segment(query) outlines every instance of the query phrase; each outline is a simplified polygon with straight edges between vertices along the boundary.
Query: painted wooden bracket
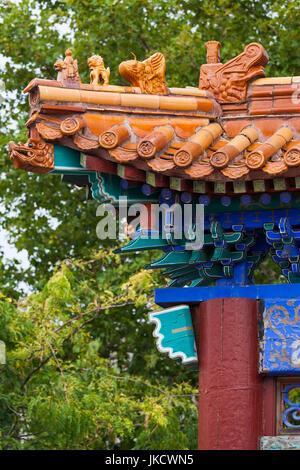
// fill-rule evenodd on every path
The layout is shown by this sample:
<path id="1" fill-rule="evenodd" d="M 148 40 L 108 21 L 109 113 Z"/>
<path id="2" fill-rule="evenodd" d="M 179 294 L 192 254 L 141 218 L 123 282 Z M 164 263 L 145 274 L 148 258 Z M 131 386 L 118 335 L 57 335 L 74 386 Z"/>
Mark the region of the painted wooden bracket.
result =
<path id="1" fill-rule="evenodd" d="M 272 246 L 271 252 L 273 260 L 279 265 L 282 270 L 282 274 L 287 278 L 290 283 L 299 283 L 300 279 L 300 265 L 299 261 L 300 257 L 300 247 L 299 243 L 300 239 L 300 232 L 298 229 L 294 229 L 290 221 L 287 217 L 281 217 L 278 223 L 278 230 L 275 229 L 276 223 L 267 223 L 263 225 L 265 230 L 267 243 Z"/>
<path id="2" fill-rule="evenodd" d="M 183 362 L 181 364 L 192 366 L 197 364 L 198 360 L 195 343 L 194 333 L 189 305 L 178 305 L 178 306 L 155 312 L 149 314 L 150 322 L 156 325 L 153 335 L 157 340 L 157 347 L 159 351 L 166 354 L 172 359 Z"/>

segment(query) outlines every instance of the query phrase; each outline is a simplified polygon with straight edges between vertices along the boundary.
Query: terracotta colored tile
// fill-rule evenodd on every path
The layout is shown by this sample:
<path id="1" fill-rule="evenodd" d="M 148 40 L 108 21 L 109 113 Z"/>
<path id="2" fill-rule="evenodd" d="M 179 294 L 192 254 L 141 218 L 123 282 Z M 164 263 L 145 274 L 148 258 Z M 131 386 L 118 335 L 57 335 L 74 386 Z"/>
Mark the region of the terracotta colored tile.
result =
<path id="1" fill-rule="evenodd" d="M 262 86 L 264 87 L 258 86 L 253 86 L 250 88 L 249 97 L 253 97 L 257 98 L 262 97 L 272 96 L 273 90 L 273 86 Z"/>
<path id="2" fill-rule="evenodd" d="M 110 128 L 115 125 L 119 125 L 123 123 L 125 118 L 121 116 L 112 116 L 106 115 L 104 116 L 100 114 L 92 113 L 85 113 L 84 117 L 87 123 L 89 129 L 92 134 L 99 135 L 106 131 Z"/>
<path id="3" fill-rule="evenodd" d="M 116 125 L 118 126 L 114 126 L 106 131 L 105 131 L 99 135 L 99 142 L 102 148 L 111 149 L 116 147 L 125 141 L 129 139 L 130 135 L 128 128 L 124 125 Z"/>
<path id="4" fill-rule="evenodd" d="M 169 92 L 172 94 L 178 95 L 195 96 L 201 96 L 205 97 L 209 95 L 209 93 L 208 92 L 204 90 L 200 90 L 199 88 L 193 87 L 187 87 L 185 88 L 169 88 Z"/>
<path id="5" fill-rule="evenodd" d="M 266 118 L 264 119 L 256 119 L 253 121 L 253 125 L 257 128 L 261 130 L 262 134 L 266 137 L 269 137 L 275 133 L 278 128 L 282 126 L 284 122 L 283 119 L 273 118 Z"/>
<path id="6" fill-rule="evenodd" d="M 185 144 L 182 148 L 177 151 L 174 157 L 174 161 L 177 166 L 181 168 L 186 168 L 191 165 L 193 161 L 203 153 L 203 148 L 198 143 L 190 141 L 189 141 L 185 143 Z"/>
<path id="7" fill-rule="evenodd" d="M 261 142 L 255 141 L 257 142 L 255 142 L 250 145 L 249 146 L 246 150 L 246 154 L 247 152 L 249 153 L 253 150 L 257 148 L 260 144 L 261 146 Z"/>
<path id="8" fill-rule="evenodd" d="M 224 122 L 223 126 L 228 137 L 231 138 L 235 137 L 243 128 L 251 124 L 250 120 L 241 119 L 239 120 L 235 120 Z"/>
<path id="9" fill-rule="evenodd" d="M 109 152 L 99 148 L 93 150 L 95 157 L 83 155 L 88 168 L 108 173 L 117 172 L 121 177 L 136 181 L 145 181 L 152 186 L 171 187 L 176 190 L 193 190 L 202 193 L 212 184 L 205 184 L 203 180 L 220 182 L 223 190 L 240 192 L 246 180 L 255 178 L 257 189 L 262 178 L 280 174 L 288 169 L 289 163 L 284 161 L 286 154 L 300 138 L 300 104 L 292 96 L 300 85 L 300 77 L 276 77 L 253 79 L 264 74 L 263 68 L 266 64 L 267 54 L 259 55 L 257 67 L 253 68 L 245 52 L 229 62 L 230 67 L 226 69 L 226 64 L 217 63 L 209 53 L 210 62 L 201 67 L 203 90 L 193 87 L 164 89 L 162 94 L 157 90 L 155 80 L 148 89 L 141 86 L 127 87 L 115 85 L 82 84 L 79 80 L 67 80 L 57 81 L 33 79 L 24 91 L 28 92 L 32 118 L 28 122 L 30 132 L 38 138 L 36 126 L 46 121 L 49 114 L 49 132 L 59 127 L 60 123 L 68 118 L 77 119 L 87 125 L 82 135 L 82 129 L 72 136 L 73 142 L 80 137 L 98 143 L 97 137 L 109 130 L 117 133 L 117 128 L 124 131 L 117 143 L 118 157 Z M 242 160 L 240 165 L 233 159 L 242 153 L 246 159 L 251 153 L 265 150 L 263 171 L 251 171 Z M 223 85 L 232 83 L 225 73 L 236 74 L 233 62 L 238 68 L 242 56 L 250 67 L 244 79 L 243 71 L 239 77 L 240 89 Z M 152 142 L 156 150 L 149 160 L 142 161 L 138 147 L 146 138 Z M 192 154 L 192 163 L 188 166 L 180 165 L 175 169 L 175 160 L 180 152 Z M 215 154 L 220 158 L 223 154 L 228 157 L 226 165 L 210 164 Z M 204 126 L 220 126 L 220 131 L 212 139 Z M 269 157 L 281 148 L 286 151 L 279 154 L 282 160 L 272 161 Z M 223 73 L 224 65 L 226 70 L 222 79 L 216 75 L 216 71 Z M 41 109 L 45 113 L 42 117 L 32 113 Z M 300 174 L 300 168 L 294 166 L 294 175 Z M 205 70 L 207 74 L 209 86 L 205 87 Z M 225 185 L 225 181 L 239 181 L 234 184 Z M 246 130 L 257 134 L 245 136 Z M 66 139 L 62 144 L 69 145 Z M 274 184 L 281 182 L 279 177 Z M 289 138 L 294 139 L 286 145 Z M 234 164 L 225 166 L 233 160 Z M 249 174 L 244 173 L 244 166 Z M 221 168 L 221 172 L 213 168 Z"/>
<path id="10" fill-rule="evenodd" d="M 49 86 L 54 87 L 60 87 L 62 83 L 54 80 L 40 79 L 36 78 L 32 80 L 31 81 L 23 91 L 24 94 L 28 93 L 34 86 L 41 85 Z"/>
<path id="11" fill-rule="evenodd" d="M 299 143 L 298 141 L 292 140 L 286 144 L 283 148 L 286 152 L 287 151 L 291 148 Z"/>
<path id="12" fill-rule="evenodd" d="M 292 126 L 296 133 L 295 135 L 295 139 L 299 139 L 300 141 L 300 121 L 299 117 L 293 117 L 291 118 L 290 118 L 288 122 L 289 122 L 290 126 Z"/>
<path id="13" fill-rule="evenodd" d="M 138 137 L 143 138 L 147 135 L 154 130 L 154 128 L 162 125 L 166 125 L 170 122 L 168 118 L 163 119 L 159 119 L 129 118 L 128 121 L 133 131 Z"/>
<path id="14" fill-rule="evenodd" d="M 288 96 L 293 94 L 295 90 L 295 85 L 275 85 L 273 88 L 273 95 L 276 96 Z"/>
<path id="15" fill-rule="evenodd" d="M 270 99 L 267 99 L 263 100 L 252 100 L 249 107 L 249 114 L 251 115 L 266 114 L 270 114 L 272 109 L 272 100 Z"/>
<path id="16" fill-rule="evenodd" d="M 41 112 L 45 113 L 46 114 L 52 113 L 53 114 L 62 114 L 79 113 L 83 113 L 85 110 L 85 108 L 81 106 L 73 106 L 55 105 L 51 105 L 47 103 L 46 104 L 42 104 L 41 108 Z"/>
<path id="17" fill-rule="evenodd" d="M 214 106 L 213 101 L 209 100 L 210 99 L 205 99 L 197 98 L 198 109 L 201 111 L 203 111 L 208 112 L 213 110 Z"/>
<path id="18" fill-rule="evenodd" d="M 178 121 L 173 123 L 172 121 L 171 121 L 177 136 L 183 139 L 187 139 L 189 138 L 196 132 L 197 128 L 210 124 L 208 119 L 197 120 L 195 119 L 191 120 L 185 120 L 180 122 Z"/>
<path id="19" fill-rule="evenodd" d="M 139 118 L 129 118 L 128 121 L 133 131 L 138 137 L 143 138 L 156 127 L 163 125 L 170 125 L 174 128 L 175 132 L 179 137 L 183 139 L 187 139 L 193 135 L 198 127 L 201 127 L 209 124 L 209 120 L 204 118 L 187 119 L 185 118 L 174 118 L 170 117 L 170 118 L 155 119 Z"/>
<path id="20" fill-rule="evenodd" d="M 252 85 L 257 85 L 262 86 L 266 85 L 283 84 L 291 84 L 292 82 L 292 77 L 268 77 L 264 78 L 261 78 L 257 79 L 252 82 Z"/>
<path id="21" fill-rule="evenodd" d="M 38 86 L 41 101 L 51 101 L 78 102 L 82 101 L 81 96 L 80 90 L 74 89 L 64 88 L 60 88 L 45 86 Z"/>
<path id="22" fill-rule="evenodd" d="M 160 154 L 159 158 L 165 160 L 173 161 L 173 155 L 172 155 L 168 152 L 169 153 L 163 152 L 165 153 Z"/>
<path id="23" fill-rule="evenodd" d="M 171 160 L 169 160 L 163 159 L 159 157 L 156 157 L 146 161 L 148 167 L 152 170 L 160 174 L 171 170 L 175 168 L 175 163 Z"/>
<path id="24" fill-rule="evenodd" d="M 240 104 L 236 103 L 228 104 L 221 104 L 221 107 L 224 114 L 226 113 L 230 113 L 234 114 L 238 113 L 241 114 L 241 112 L 245 111 L 246 113 L 247 109 L 247 104 L 245 103 Z"/>
<path id="25" fill-rule="evenodd" d="M 137 152 L 141 158 L 146 159 L 150 159 L 154 157 L 158 151 L 162 149 L 166 146 L 169 141 L 171 141 L 174 135 L 174 129 L 170 126 L 159 126 L 144 138 L 139 141 L 137 148 Z"/>
<path id="26" fill-rule="evenodd" d="M 159 105 L 160 109 L 172 110 L 191 111 L 197 111 L 198 107 L 196 98 L 181 98 L 169 96 L 160 96 L 159 99 Z"/>
<path id="27" fill-rule="evenodd" d="M 119 93 L 88 91 L 82 90 L 80 93 L 82 103 L 83 102 L 104 105 L 120 105 L 121 100 L 121 96 Z"/>
<path id="28" fill-rule="evenodd" d="M 288 127 L 281 127 L 270 137 L 253 151 L 249 153 L 246 157 L 246 164 L 249 168 L 253 170 L 257 170 L 263 167 L 264 165 L 270 158 L 273 155 L 290 140 L 292 139 L 293 135 L 292 130 Z"/>
<path id="29" fill-rule="evenodd" d="M 228 141 L 223 140 L 219 140 L 215 142 L 210 148 L 210 150 L 217 150 L 223 147 L 228 144 Z"/>
<path id="30" fill-rule="evenodd" d="M 122 148 L 123 147 L 129 150 L 133 150 L 136 149 L 137 145 L 136 143 L 130 142 L 126 142 L 122 144 Z"/>
<path id="31" fill-rule="evenodd" d="M 82 90 L 75 89 L 71 88 L 52 87 L 46 86 L 39 86 L 40 100 L 43 101 L 53 101 L 74 102 L 78 102 L 98 104 L 109 105 L 120 105 L 120 93 L 101 92 Z"/>
<path id="32" fill-rule="evenodd" d="M 273 105 L 272 114 L 283 113 L 289 113 L 300 112 L 300 99 L 298 104 L 296 101 L 293 102 L 291 97 L 288 97 L 286 98 L 275 99 Z"/>
<path id="33" fill-rule="evenodd" d="M 134 93 L 134 90 L 130 87 L 119 86 L 113 85 L 105 85 L 85 84 L 81 84 L 79 89 L 86 90 L 96 91 L 107 92 L 128 93 Z"/>
<path id="34" fill-rule="evenodd" d="M 169 147 L 165 150 L 166 155 L 167 154 L 166 156 L 173 156 L 176 152 L 177 150 L 175 148 Z"/>
<path id="35" fill-rule="evenodd" d="M 177 149 L 181 148 L 184 144 L 184 142 L 174 142 L 176 141 L 172 142 L 171 147 L 175 149 Z"/>

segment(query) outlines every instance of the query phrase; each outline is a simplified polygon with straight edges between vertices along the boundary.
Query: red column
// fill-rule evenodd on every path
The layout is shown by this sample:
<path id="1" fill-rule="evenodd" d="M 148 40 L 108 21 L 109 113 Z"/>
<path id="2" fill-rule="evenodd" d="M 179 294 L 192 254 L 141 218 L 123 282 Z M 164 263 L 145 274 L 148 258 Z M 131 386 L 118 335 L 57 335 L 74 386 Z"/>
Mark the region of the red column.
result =
<path id="1" fill-rule="evenodd" d="M 194 322 L 199 358 L 199 450 L 259 450 L 259 440 L 263 433 L 263 378 L 258 374 L 259 362 L 258 319 L 258 302 L 252 299 L 234 298 L 216 299 L 203 302 L 194 310 Z"/>

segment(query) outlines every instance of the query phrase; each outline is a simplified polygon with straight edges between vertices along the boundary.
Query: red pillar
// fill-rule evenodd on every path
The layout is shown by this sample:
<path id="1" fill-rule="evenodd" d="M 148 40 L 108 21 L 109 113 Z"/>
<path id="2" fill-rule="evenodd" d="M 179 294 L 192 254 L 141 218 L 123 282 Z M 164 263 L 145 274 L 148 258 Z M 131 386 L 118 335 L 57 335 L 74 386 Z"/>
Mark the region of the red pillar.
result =
<path id="1" fill-rule="evenodd" d="M 194 309 L 194 324 L 199 357 L 199 450 L 259 450 L 259 440 L 263 433 L 263 378 L 258 374 L 259 362 L 258 319 L 258 302 L 252 299 L 234 298 L 216 299 L 203 302 Z"/>

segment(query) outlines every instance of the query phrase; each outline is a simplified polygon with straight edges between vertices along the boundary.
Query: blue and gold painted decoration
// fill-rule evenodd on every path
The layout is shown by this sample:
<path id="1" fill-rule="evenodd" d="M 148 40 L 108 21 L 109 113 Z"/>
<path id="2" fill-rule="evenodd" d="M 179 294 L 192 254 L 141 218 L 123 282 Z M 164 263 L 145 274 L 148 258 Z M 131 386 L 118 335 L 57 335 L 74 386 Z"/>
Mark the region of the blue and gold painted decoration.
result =
<path id="1" fill-rule="evenodd" d="M 260 365 L 260 372 L 272 375 L 300 375 L 300 298 L 287 300 L 277 299 L 266 299 L 264 302 L 264 308 L 262 313 L 261 322 L 262 330 L 261 328 L 260 349 L 261 356 Z"/>
<path id="2" fill-rule="evenodd" d="M 155 324 L 155 328 L 153 335 L 157 340 L 157 347 L 159 351 L 166 354 L 172 359 L 179 361 L 185 365 L 193 366 L 197 365 L 198 359 L 196 349 L 195 340 L 190 310 L 189 305 L 178 305 L 178 306 L 155 312 L 152 312 L 149 316 L 150 322 Z"/>
<path id="3" fill-rule="evenodd" d="M 277 224 L 271 223 L 264 224 L 264 228 L 265 230 L 267 243 L 272 247 L 271 251 L 273 259 L 281 268 L 283 275 L 287 278 L 289 282 L 294 283 L 300 282 L 300 230 L 294 226 L 294 218 L 282 217 Z"/>
<path id="4" fill-rule="evenodd" d="M 285 409 L 283 413 L 282 419 L 285 426 L 289 429 L 300 432 L 300 378 L 299 383 L 287 385 L 283 390 L 283 402 Z"/>

